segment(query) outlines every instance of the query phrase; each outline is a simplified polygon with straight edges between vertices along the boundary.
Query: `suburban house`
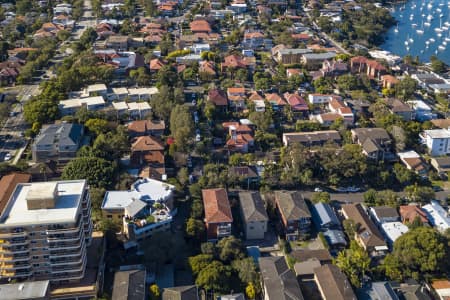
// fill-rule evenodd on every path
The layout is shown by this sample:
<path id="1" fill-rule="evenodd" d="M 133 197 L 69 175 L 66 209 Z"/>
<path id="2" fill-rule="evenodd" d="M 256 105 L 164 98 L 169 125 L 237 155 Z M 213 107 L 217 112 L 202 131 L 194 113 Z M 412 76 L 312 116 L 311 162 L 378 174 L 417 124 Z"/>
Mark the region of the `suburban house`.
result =
<path id="1" fill-rule="evenodd" d="M 422 206 L 422 210 L 426 212 L 429 222 L 432 226 L 436 227 L 437 230 L 441 232 L 445 232 L 449 227 L 450 229 L 450 218 L 447 210 L 442 207 L 437 200 L 433 200 L 428 204 Z"/>
<path id="2" fill-rule="evenodd" d="M 401 220 L 404 224 L 409 224 L 413 222 L 417 219 L 421 221 L 424 224 L 429 224 L 428 218 L 426 212 L 416 205 L 401 205 L 399 209 L 400 216 Z"/>
<path id="3" fill-rule="evenodd" d="M 360 204 L 346 204 L 342 206 L 342 210 L 343 216 L 347 219 L 353 220 L 356 224 L 360 224 L 358 229 L 355 233 L 355 240 L 372 256 L 376 256 L 383 255 L 388 249 L 383 237 L 373 222 L 369 218 L 369 217 Z"/>
<path id="4" fill-rule="evenodd" d="M 282 138 L 284 146 L 288 146 L 294 143 L 300 143 L 305 146 L 309 147 L 316 146 L 322 146 L 327 143 L 333 143 L 340 144 L 342 139 L 338 131 L 334 130 L 327 130 L 323 131 L 303 132 L 284 133 Z"/>
<path id="5" fill-rule="evenodd" d="M 341 97 L 336 95 L 324 94 L 313 93 L 308 95 L 308 99 L 309 103 L 314 105 L 325 104 L 329 103 L 332 99 L 340 100 L 342 99 Z"/>
<path id="6" fill-rule="evenodd" d="M 137 121 L 130 122 L 127 126 L 128 131 L 130 138 L 133 138 L 143 136 L 151 136 L 160 137 L 163 135 L 165 128 L 165 122 L 162 120 L 158 121 L 152 120 L 135 120 Z"/>
<path id="7" fill-rule="evenodd" d="M 219 110 L 226 112 L 227 110 L 228 105 L 228 101 L 227 94 L 223 91 L 219 89 L 212 89 L 208 91 L 207 100 L 215 105 L 215 107 Z"/>
<path id="8" fill-rule="evenodd" d="M 216 68 L 214 62 L 208 61 L 203 61 L 199 62 L 199 74 L 202 79 L 202 76 L 207 76 L 210 78 L 215 78 L 217 74 Z"/>
<path id="9" fill-rule="evenodd" d="M 256 239 L 264 239 L 264 236 L 267 230 L 268 216 L 265 208 L 264 203 L 259 192 L 256 191 L 252 192 L 239 192 L 240 208 L 241 216 L 244 224 L 244 228 L 245 236 L 247 240 Z"/>
<path id="10" fill-rule="evenodd" d="M 230 107 L 236 110 L 242 110 L 246 108 L 245 101 L 246 97 L 245 88 L 243 87 L 231 87 L 227 89 L 227 95 L 229 102 Z"/>
<path id="11" fill-rule="evenodd" d="M 315 269 L 314 270 L 314 279 L 316 283 L 320 293 L 322 299 L 327 300 L 357 300 L 350 283 L 344 273 L 336 266 L 332 264 L 326 264 Z"/>
<path id="12" fill-rule="evenodd" d="M 369 210 L 369 213 L 373 220 L 379 225 L 384 224 L 382 223 L 396 222 L 400 220 L 400 217 L 396 209 L 392 207 L 386 206 L 379 206 L 375 207 L 371 207 Z"/>
<path id="13" fill-rule="evenodd" d="M 162 294 L 162 300 L 200 300 L 199 295 L 198 287 L 195 285 L 190 285 L 186 286 L 176 286 L 172 287 L 164 288 Z"/>
<path id="14" fill-rule="evenodd" d="M 398 300 L 400 299 L 397 294 L 394 290 L 389 282 L 385 281 L 381 282 L 370 282 L 364 287 L 357 290 L 357 294 L 359 299 L 381 299 Z M 410 299 L 409 297 L 405 299 Z"/>
<path id="15" fill-rule="evenodd" d="M 288 266 L 284 257 L 263 257 L 259 258 L 259 268 L 261 271 L 262 283 L 264 296 L 264 300 L 304 300 L 299 284 L 293 271 Z"/>
<path id="16" fill-rule="evenodd" d="M 381 77 L 382 87 L 384 88 L 391 89 L 395 87 L 395 86 L 399 81 L 395 76 L 389 75 L 382 75 Z"/>
<path id="17" fill-rule="evenodd" d="M 398 99 L 392 98 L 388 98 L 390 99 L 386 99 L 386 102 L 387 106 L 391 112 L 391 113 L 396 115 L 400 117 L 405 121 L 410 121 L 414 119 L 415 118 L 414 113 L 414 111 L 410 106 Z"/>
<path id="18" fill-rule="evenodd" d="M 411 100 L 406 103 L 413 109 L 413 113 L 415 117 L 415 119 L 421 122 L 434 119 L 436 118 L 436 114 L 432 112 L 432 108 L 422 100 Z"/>
<path id="19" fill-rule="evenodd" d="M 57 124 L 45 125 L 43 126 L 31 147 L 33 162 L 45 162 L 49 160 L 53 160 L 59 162 L 66 162 L 76 157 L 76 153 L 83 144 L 84 134 L 84 126 L 80 124 L 66 123 Z"/>
<path id="20" fill-rule="evenodd" d="M 253 185 L 258 184 L 260 180 L 260 176 L 258 174 L 257 169 L 253 166 L 233 166 L 229 168 L 229 175 L 238 177 L 241 182 L 242 185 L 248 188 Z"/>
<path id="21" fill-rule="evenodd" d="M 210 24 L 209 25 L 208 21 L 201 19 L 200 19 L 192 21 L 189 25 L 190 26 L 190 30 L 195 34 L 196 33 L 204 33 L 208 34 L 212 32 L 212 30 Z"/>
<path id="22" fill-rule="evenodd" d="M 120 35 L 111 35 L 107 38 L 106 43 L 107 48 L 111 48 L 116 50 L 119 51 L 124 51 L 128 50 L 128 47 L 130 39 L 128 36 Z"/>
<path id="23" fill-rule="evenodd" d="M 231 235 L 231 228 L 233 220 L 231 211 L 230 204 L 226 190 L 222 188 L 218 188 L 216 189 L 206 189 L 202 190 L 202 195 L 204 207 L 205 215 L 205 220 L 207 236 L 207 241 L 216 241 L 221 238 L 226 237 Z"/>
<path id="24" fill-rule="evenodd" d="M 142 167 L 150 167 L 150 177 L 156 179 L 160 180 L 165 173 L 164 145 L 162 143 L 158 138 L 150 136 L 141 136 L 136 138 L 131 147 L 130 163 L 135 166 Z"/>
<path id="25" fill-rule="evenodd" d="M 176 210 L 173 205 L 173 199 L 175 188 L 174 186 L 160 181 L 148 178 L 143 178 L 134 182 L 130 190 L 118 191 L 106 191 L 103 202 L 101 207 L 103 216 L 115 222 L 120 223 L 123 231 L 128 240 L 125 247 L 131 247 L 156 232 L 170 230 L 170 225 L 172 221 L 172 217 L 176 214 Z"/>
<path id="26" fill-rule="evenodd" d="M 230 68 L 233 69 L 237 69 L 241 68 L 246 69 L 248 66 L 248 64 L 245 59 L 239 56 L 233 54 L 233 55 L 226 56 L 224 59 L 224 61 L 221 65 L 221 70 L 222 72 L 226 72 L 226 70 Z"/>
<path id="27" fill-rule="evenodd" d="M 392 152 L 392 141 L 389 135 L 385 129 L 381 128 L 356 128 L 351 130 L 353 142 L 359 144 L 362 148 L 364 154 L 370 158 L 376 160 L 385 160 L 392 159 L 394 156 Z"/>
<path id="28" fill-rule="evenodd" d="M 296 93 L 291 93 L 287 92 L 283 95 L 291 109 L 292 113 L 296 114 L 303 117 L 307 115 L 309 111 L 309 109 L 308 105 L 306 102 L 303 97 Z"/>
<path id="29" fill-rule="evenodd" d="M 144 300 L 148 298 L 147 286 L 146 282 L 147 278 L 147 273 L 144 266 L 141 268 L 133 268 L 129 270 L 119 270 L 114 273 L 114 280 L 112 294 L 112 299 L 123 300 L 131 299 L 138 300 Z"/>
<path id="30" fill-rule="evenodd" d="M 151 72 L 156 72 L 158 71 L 166 65 L 166 63 L 160 59 L 158 58 L 157 58 L 150 60 L 149 67 L 149 68 Z"/>
<path id="31" fill-rule="evenodd" d="M 226 143 L 226 149 L 231 152 L 236 152 L 247 153 L 252 147 L 253 149 L 254 143 L 253 130 L 247 125 L 240 124 L 236 122 L 223 123 L 224 129 L 228 129 L 228 133 L 230 137 Z"/>
<path id="32" fill-rule="evenodd" d="M 446 155 L 450 153 L 450 130 L 446 129 L 432 129 L 430 130 L 425 130 L 424 133 L 425 140 L 428 151 L 431 156 L 442 156 Z"/>
<path id="33" fill-rule="evenodd" d="M 438 172 L 439 176 L 444 177 L 444 178 L 447 177 L 448 172 L 450 172 L 450 157 L 432 157 L 430 161 L 431 166 Z"/>
<path id="34" fill-rule="evenodd" d="M 353 124 L 354 120 L 354 115 L 350 107 L 346 106 L 342 100 L 336 98 L 332 98 L 328 103 L 328 109 L 333 113 L 337 114 L 343 119 L 344 123 L 351 125 Z"/>
<path id="35" fill-rule="evenodd" d="M 421 176 L 427 176 L 428 166 L 424 159 L 416 152 L 412 150 L 410 151 L 397 153 L 398 157 L 399 157 L 401 162 L 405 165 L 407 169 L 412 171 Z"/>
<path id="36" fill-rule="evenodd" d="M 337 216 L 332 207 L 328 203 L 320 202 L 315 204 L 312 208 L 311 212 L 313 221 L 316 226 L 319 230 L 324 230 L 334 228 L 340 228 L 341 224 Z"/>
<path id="37" fill-rule="evenodd" d="M 309 234 L 311 223 L 311 214 L 305 201 L 301 193 L 297 191 L 275 191 L 275 202 L 284 230 L 286 236 L 286 240 L 297 240 L 303 238 Z"/>
<path id="38" fill-rule="evenodd" d="M 243 47 L 251 49 L 255 49 L 264 46 L 264 35 L 262 32 L 256 31 L 248 31 L 244 33 L 244 38 L 242 42 Z"/>
<path id="39" fill-rule="evenodd" d="M 409 228 L 404 224 L 400 222 L 388 222 L 380 225 L 382 233 L 383 233 L 389 246 L 392 249 L 394 243 L 399 237 L 407 232 L 408 232 Z"/>

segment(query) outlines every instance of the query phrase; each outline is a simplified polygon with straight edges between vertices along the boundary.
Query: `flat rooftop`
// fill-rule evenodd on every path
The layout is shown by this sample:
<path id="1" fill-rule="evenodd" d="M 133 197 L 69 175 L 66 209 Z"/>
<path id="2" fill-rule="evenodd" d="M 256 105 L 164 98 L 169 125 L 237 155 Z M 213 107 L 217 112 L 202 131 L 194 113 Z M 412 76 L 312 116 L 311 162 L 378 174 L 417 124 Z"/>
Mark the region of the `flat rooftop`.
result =
<path id="1" fill-rule="evenodd" d="M 47 187 L 49 183 L 24 183 L 18 184 L 9 201 L 3 213 L 0 217 L 0 227 L 7 226 L 17 226 L 43 224 L 64 223 L 75 222 L 80 204 L 82 194 L 86 186 L 86 180 L 74 180 L 70 181 L 56 181 L 57 194 L 54 208 L 29 210 L 27 206 L 27 196 L 33 185 L 33 190 L 39 189 L 43 187 Z"/>

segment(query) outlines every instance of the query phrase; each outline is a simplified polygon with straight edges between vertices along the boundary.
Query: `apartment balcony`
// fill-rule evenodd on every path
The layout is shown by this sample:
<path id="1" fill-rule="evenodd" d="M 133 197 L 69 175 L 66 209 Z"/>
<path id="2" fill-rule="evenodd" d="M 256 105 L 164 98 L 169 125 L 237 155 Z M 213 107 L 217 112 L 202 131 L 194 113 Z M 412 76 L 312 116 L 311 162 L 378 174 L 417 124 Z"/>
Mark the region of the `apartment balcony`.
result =
<path id="1" fill-rule="evenodd" d="M 23 263 L 19 262 L 17 263 L 6 263 L 0 264 L 0 270 L 17 270 L 30 268 L 32 266 L 28 263 Z"/>
<path id="2" fill-rule="evenodd" d="M 28 277 L 32 275 L 33 273 L 31 270 L 31 269 L 27 270 L 20 270 L 16 272 L 14 271 L 0 271 L 0 278 L 4 277 L 9 278 L 15 278 Z"/>
<path id="3" fill-rule="evenodd" d="M 59 242 L 63 242 L 76 241 L 80 239 L 83 233 L 83 230 L 80 230 L 80 228 L 78 228 L 79 232 L 76 235 L 72 233 L 68 233 L 52 234 L 52 236 L 51 237 L 47 237 L 47 241 L 50 243 Z"/>
<path id="4" fill-rule="evenodd" d="M 51 272 L 52 274 L 65 273 L 74 273 L 84 271 L 86 263 L 86 256 L 84 256 L 82 261 L 78 265 L 72 266 L 62 266 L 52 267 Z"/>
<path id="5" fill-rule="evenodd" d="M 85 243 L 85 239 L 82 239 L 81 242 L 80 246 L 75 248 L 75 250 L 68 251 L 68 249 L 60 248 L 57 247 L 50 251 L 50 259 L 54 259 L 58 258 L 69 257 L 79 256 L 82 252 L 84 248 Z"/>
<path id="6" fill-rule="evenodd" d="M 0 233 L 0 239 L 9 238 L 19 237 L 23 237 L 27 236 L 28 233 L 24 231 L 20 231 L 22 232 L 14 232 Z"/>
<path id="7" fill-rule="evenodd" d="M 53 274 L 50 279 L 52 281 L 71 280 L 75 280 L 84 278 L 85 272 L 84 268 L 83 270 L 77 273 L 67 273 L 69 272 L 63 273 Z"/>
<path id="8" fill-rule="evenodd" d="M 24 237 L 16 237 L 6 240 L 0 240 L 0 248 L 9 248 L 15 246 L 27 245 L 30 242 Z"/>
<path id="9" fill-rule="evenodd" d="M 219 225 L 217 228 L 217 236 L 220 237 L 231 235 L 231 223 L 229 224 L 223 225 Z"/>
<path id="10" fill-rule="evenodd" d="M 86 252 L 82 253 L 84 254 L 80 253 L 76 256 L 74 256 L 71 258 L 57 258 L 50 261 L 51 266 L 54 267 L 62 266 L 67 265 L 73 265 L 82 263 L 86 258 Z"/>
<path id="11" fill-rule="evenodd" d="M 6 253 L 9 255 L 0 255 L 0 262 L 13 262 L 26 261 L 30 260 L 30 258 L 28 254 L 20 254 Z"/>
<path id="12" fill-rule="evenodd" d="M 47 235 L 58 234 L 65 234 L 78 232 L 80 228 L 82 222 L 81 217 L 78 217 L 78 219 L 76 223 L 73 227 L 68 228 L 62 227 L 58 228 L 48 229 L 46 231 Z"/>
<path id="13" fill-rule="evenodd" d="M 28 246 L 28 245 L 21 246 L 13 245 L 11 247 L 5 248 L 0 247 L 0 254 L 7 254 L 11 253 L 15 254 L 28 253 L 30 250 Z"/>
<path id="14" fill-rule="evenodd" d="M 62 250 L 77 249 L 81 248 L 82 243 L 80 242 L 85 239 L 84 238 L 79 240 L 75 243 L 71 242 L 72 243 L 59 242 L 53 245 L 49 245 L 49 249 L 52 250 Z"/>

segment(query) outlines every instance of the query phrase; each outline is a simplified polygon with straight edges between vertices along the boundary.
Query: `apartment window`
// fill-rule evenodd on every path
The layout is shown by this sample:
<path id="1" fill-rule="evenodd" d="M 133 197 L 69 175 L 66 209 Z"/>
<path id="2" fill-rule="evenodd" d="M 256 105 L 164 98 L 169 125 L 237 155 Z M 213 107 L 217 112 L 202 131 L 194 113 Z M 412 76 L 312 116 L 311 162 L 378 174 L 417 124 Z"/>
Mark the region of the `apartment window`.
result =
<path id="1" fill-rule="evenodd" d="M 249 229 L 252 230 L 255 228 L 253 226 L 249 226 Z"/>
<path id="2" fill-rule="evenodd" d="M 36 256 L 32 256 L 32 259 L 38 259 L 40 257 Z"/>
<path id="3" fill-rule="evenodd" d="M 33 267 L 39 267 L 40 265 L 38 262 L 37 264 L 33 264 Z"/>
<path id="4" fill-rule="evenodd" d="M 112 215 L 107 215 L 107 218 L 111 219 L 112 217 Z"/>
<path id="5" fill-rule="evenodd" d="M 48 259 L 49 257 L 49 255 L 44 255 L 43 257 L 44 259 Z"/>

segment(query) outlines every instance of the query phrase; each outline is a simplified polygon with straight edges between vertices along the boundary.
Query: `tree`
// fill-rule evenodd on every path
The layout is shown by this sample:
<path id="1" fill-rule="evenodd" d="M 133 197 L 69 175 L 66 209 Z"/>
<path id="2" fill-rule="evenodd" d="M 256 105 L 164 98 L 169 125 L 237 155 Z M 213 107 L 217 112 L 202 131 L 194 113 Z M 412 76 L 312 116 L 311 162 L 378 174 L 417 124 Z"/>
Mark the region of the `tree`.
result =
<path id="1" fill-rule="evenodd" d="M 157 300 L 161 299 L 161 293 L 160 289 L 157 284 L 152 284 L 149 288 L 150 295 L 150 300 Z"/>
<path id="2" fill-rule="evenodd" d="M 398 97 L 403 99 L 404 100 L 410 100 L 417 88 L 417 83 L 415 80 L 408 76 L 407 76 L 395 85 L 396 95 Z"/>
<path id="3" fill-rule="evenodd" d="M 24 106 L 24 117 L 26 121 L 30 124 L 36 123 L 43 124 L 48 123 L 58 118 L 59 114 L 58 104 L 54 102 L 45 100 L 32 100 L 27 102 Z"/>
<path id="4" fill-rule="evenodd" d="M 189 257 L 188 262 L 189 260 L 189 266 L 190 266 L 193 273 L 195 275 L 199 274 L 201 270 L 202 270 L 213 261 L 213 256 L 209 254 L 200 254 L 195 256 Z"/>
<path id="5" fill-rule="evenodd" d="M 254 284 L 250 282 L 246 287 L 245 291 L 247 298 L 251 300 L 255 299 L 256 295 L 256 290 Z"/>
<path id="6" fill-rule="evenodd" d="M 435 198 L 435 194 L 434 190 L 430 187 L 424 186 L 420 186 L 416 184 L 408 186 L 404 189 L 404 190 L 408 197 L 411 201 L 416 202 L 426 203 Z"/>
<path id="7" fill-rule="evenodd" d="M 225 292 L 229 291 L 229 280 L 231 276 L 231 272 L 229 267 L 225 266 L 219 261 L 213 261 L 205 267 L 199 272 L 197 277 L 195 283 L 200 286 L 207 290 L 212 290 L 219 293 Z"/>
<path id="8" fill-rule="evenodd" d="M 89 131 L 93 133 L 97 136 L 108 131 L 108 123 L 106 120 L 102 119 L 94 118 L 96 119 L 90 119 L 86 121 L 85 125 Z"/>
<path id="9" fill-rule="evenodd" d="M 222 238 L 217 244 L 218 253 L 220 260 L 226 263 L 231 261 L 237 259 L 244 257 L 241 240 L 236 238 L 233 236 Z"/>
<path id="10" fill-rule="evenodd" d="M 312 196 L 311 202 L 312 201 L 313 203 L 317 203 L 321 202 L 326 203 L 330 203 L 330 194 L 327 192 L 315 192 Z"/>
<path id="11" fill-rule="evenodd" d="M 175 143 L 180 150 L 186 150 L 189 140 L 192 136 L 193 132 L 192 131 L 194 126 L 191 115 L 187 106 L 181 105 L 176 105 L 173 109 L 170 115 L 170 128 L 172 135 L 175 139 Z"/>
<path id="12" fill-rule="evenodd" d="M 130 72 L 130 77 L 140 86 L 144 86 L 149 84 L 151 79 L 151 77 L 148 73 L 146 69 L 147 68 L 141 67 L 133 71 L 132 69 Z"/>
<path id="13" fill-rule="evenodd" d="M 356 241 L 352 240 L 350 243 L 350 248 L 342 251 L 339 253 L 334 263 L 346 274 L 353 286 L 357 287 L 361 287 L 363 278 L 370 269 L 370 264 L 371 260 L 366 251 L 362 247 L 358 245 Z"/>
<path id="14" fill-rule="evenodd" d="M 253 282 L 257 282 L 258 272 L 257 274 L 256 267 L 254 261 L 252 257 L 246 257 L 248 258 L 239 259 L 232 261 L 232 267 L 236 270 L 241 281 L 248 284 Z"/>
<path id="15" fill-rule="evenodd" d="M 387 276 L 393 280 L 397 280 L 401 281 L 407 278 L 413 278 L 417 280 L 422 279 L 428 274 L 440 274 L 447 272 L 449 248 L 446 239 L 434 229 L 429 227 L 418 227 L 410 230 L 398 238 L 394 243 L 392 253 L 387 255 L 383 263 L 384 270 Z"/>
<path id="16" fill-rule="evenodd" d="M 106 187 L 111 186 L 114 172 L 114 168 L 110 162 L 101 158 L 93 157 L 77 157 L 69 162 L 65 167 L 62 173 L 62 179 L 67 180 L 86 179 L 89 185 L 95 187 Z"/>
<path id="17" fill-rule="evenodd" d="M 447 71 L 447 67 L 448 67 L 444 62 L 440 60 L 434 55 L 432 55 L 430 59 L 431 65 L 432 70 L 437 73 L 442 74 L 440 73 L 444 73 Z"/>
<path id="18" fill-rule="evenodd" d="M 398 163 L 397 163 L 395 164 L 394 165 L 393 170 L 397 180 L 402 185 L 409 183 L 413 180 L 414 176 L 414 174 L 404 166 Z"/>
<path id="19" fill-rule="evenodd" d="M 351 219 L 345 219 L 342 224 L 345 232 L 349 239 L 352 240 L 354 239 L 356 233 L 358 232 L 360 225 L 359 223 L 355 223 L 355 221 Z"/>
<path id="20" fill-rule="evenodd" d="M 204 235 L 205 231 L 204 223 L 200 220 L 195 219 L 191 217 L 187 220 L 186 225 L 186 233 L 188 237 L 194 238 L 198 240 L 201 240 Z"/>
<path id="21" fill-rule="evenodd" d="M 61 30 L 57 32 L 57 36 L 58 40 L 63 41 L 67 40 L 70 36 L 71 34 L 69 31 L 65 30 Z"/>

